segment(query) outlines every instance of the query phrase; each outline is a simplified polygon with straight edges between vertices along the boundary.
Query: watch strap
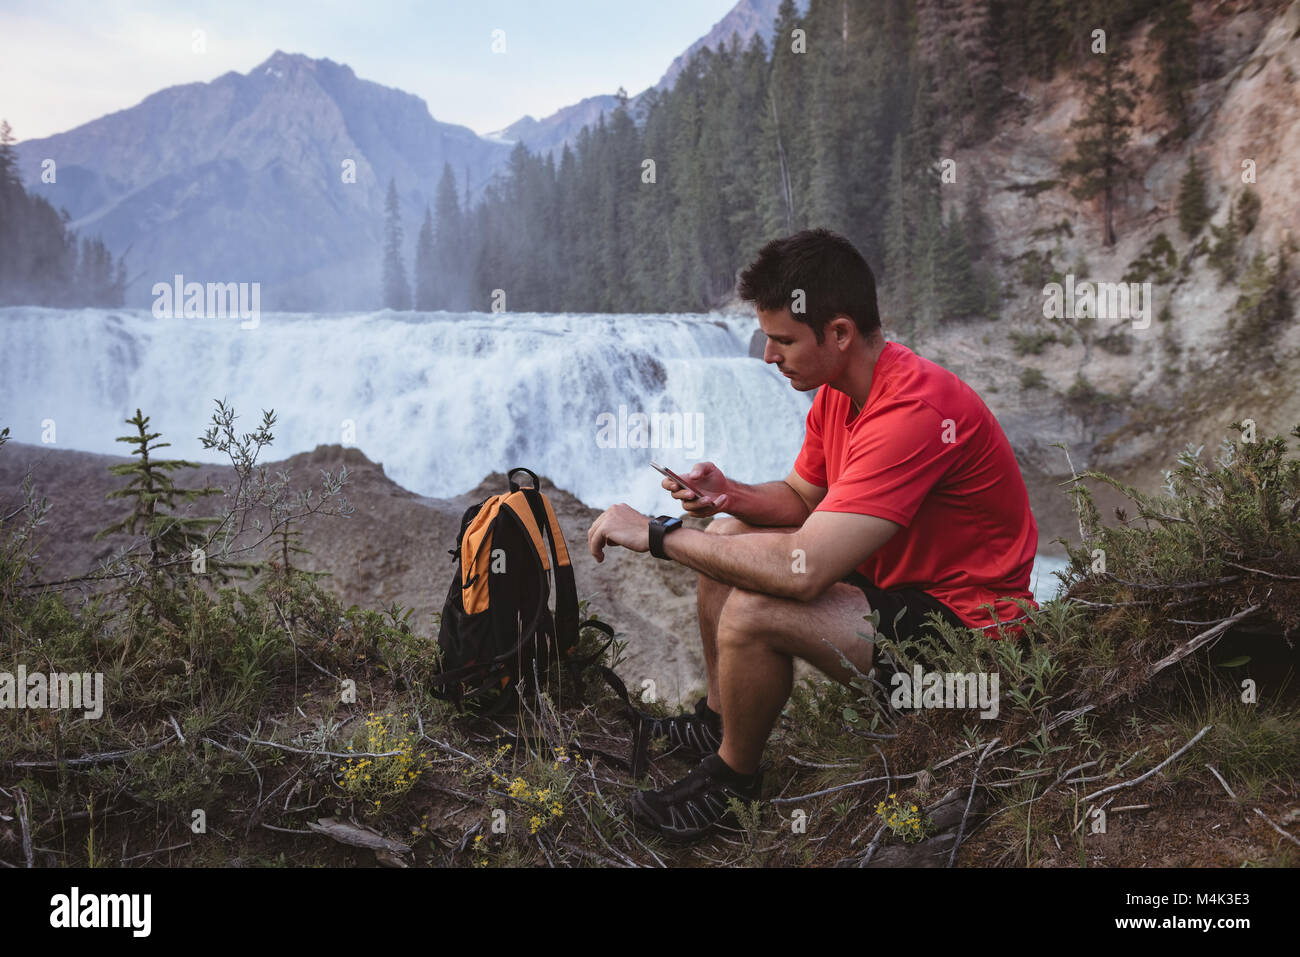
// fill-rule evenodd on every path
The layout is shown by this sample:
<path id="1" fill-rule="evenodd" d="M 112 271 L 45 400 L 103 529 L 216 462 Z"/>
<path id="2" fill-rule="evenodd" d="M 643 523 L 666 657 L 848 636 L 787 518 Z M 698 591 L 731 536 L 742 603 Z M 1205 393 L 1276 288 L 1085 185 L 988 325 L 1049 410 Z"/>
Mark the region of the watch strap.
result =
<path id="1" fill-rule="evenodd" d="M 649 549 L 651 554 L 658 558 L 667 560 L 669 558 L 664 551 L 663 543 L 667 533 L 681 526 L 681 520 L 667 515 L 661 515 L 656 517 L 649 523 Z"/>

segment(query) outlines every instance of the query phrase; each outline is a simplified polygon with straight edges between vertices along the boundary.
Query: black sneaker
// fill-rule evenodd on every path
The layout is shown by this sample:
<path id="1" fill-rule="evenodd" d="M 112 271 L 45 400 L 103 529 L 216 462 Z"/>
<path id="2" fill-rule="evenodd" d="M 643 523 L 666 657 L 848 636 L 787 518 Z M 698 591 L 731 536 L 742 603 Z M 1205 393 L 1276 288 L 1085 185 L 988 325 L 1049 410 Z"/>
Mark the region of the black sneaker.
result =
<path id="1" fill-rule="evenodd" d="M 675 843 L 685 843 L 699 839 L 718 827 L 736 827 L 737 823 L 727 804 L 733 797 L 746 804 L 757 799 L 761 791 L 762 771 L 749 776 L 738 775 L 715 753 L 705 757 L 698 766 L 683 779 L 659 791 L 640 791 L 630 798 L 630 809 L 635 819 L 653 829 L 665 840 Z"/>
<path id="2" fill-rule="evenodd" d="M 670 746 L 683 748 L 698 757 L 715 753 L 722 744 L 722 729 L 721 718 L 707 706 L 707 696 L 697 702 L 694 714 L 682 714 L 667 718 L 658 718 L 642 715 L 640 732 L 643 739 L 647 741 L 657 738 L 666 738 Z"/>

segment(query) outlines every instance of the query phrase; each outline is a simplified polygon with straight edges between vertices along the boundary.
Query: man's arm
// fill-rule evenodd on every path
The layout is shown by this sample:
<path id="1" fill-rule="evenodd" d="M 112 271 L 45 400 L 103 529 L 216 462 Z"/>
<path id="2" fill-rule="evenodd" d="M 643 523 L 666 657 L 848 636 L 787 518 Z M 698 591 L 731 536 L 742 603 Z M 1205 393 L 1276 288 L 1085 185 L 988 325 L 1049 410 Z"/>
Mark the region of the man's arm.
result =
<path id="1" fill-rule="evenodd" d="M 755 533 L 719 536 L 683 527 L 664 538 L 664 552 L 672 559 L 723 583 L 748 590 L 809 602 L 852 571 L 891 538 L 901 526 L 883 518 L 853 513 L 815 512 L 793 533 Z"/>
<path id="2" fill-rule="evenodd" d="M 809 484 L 793 470 L 785 480 L 752 485 L 728 480 L 726 507 L 722 510 L 751 525 L 762 526 L 791 526 L 802 525 L 825 495 L 828 490 Z"/>

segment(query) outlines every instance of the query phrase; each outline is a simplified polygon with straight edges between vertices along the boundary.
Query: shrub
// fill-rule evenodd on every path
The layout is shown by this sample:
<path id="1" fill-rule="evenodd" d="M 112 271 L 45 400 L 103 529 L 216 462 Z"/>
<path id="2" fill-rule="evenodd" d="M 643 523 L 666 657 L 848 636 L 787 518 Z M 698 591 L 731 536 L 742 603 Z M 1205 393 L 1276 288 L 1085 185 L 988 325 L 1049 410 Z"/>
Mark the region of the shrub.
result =
<path id="1" fill-rule="evenodd" d="M 1236 212 L 1240 225 L 1240 232 L 1242 236 L 1249 235 L 1257 225 L 1259 213 L 1261 209 L 1261 201 L 1257 193 L 1247 187 L 1239 196 L 1236 205 Z"/>
<path id="2" fill-rule="evenodd" d="M 1022 390 L 1028 390 L 1046 387 L 1046 380 L 1043 374 L 1039 369 L 1032 367 L 1026 367 L 1021 373 L 1019 383 Z"/>
<path id="3" fill-rule="evenodd" d="M 1178 266 L 1178 258 L 1175 250 L 1165 233 L 1161 232 L 1151 239 L 1135 259 L 1130 264 L 1121 281 L 1141 283 L 1150 280 L 1163 284 L 1171 281 Z"/>
<path id="4" fill-rule="evenodd" d="M 1062 341 L 1056 331 L 1037 331 L 1025 332 L 1011 331 L 1009 335 L 1013 350 L 1017 356 L 1041 355 L 1047 346 Z"/>

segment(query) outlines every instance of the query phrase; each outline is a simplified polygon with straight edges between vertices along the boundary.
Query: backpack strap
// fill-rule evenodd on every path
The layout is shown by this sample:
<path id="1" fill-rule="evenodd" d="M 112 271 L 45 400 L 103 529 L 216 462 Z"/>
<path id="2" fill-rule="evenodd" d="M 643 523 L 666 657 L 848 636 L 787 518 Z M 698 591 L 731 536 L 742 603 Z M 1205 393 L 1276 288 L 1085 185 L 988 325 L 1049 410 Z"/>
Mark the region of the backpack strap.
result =
<path id="1" fill-rule="evenodd" d="M 570 654 L 575 650 L 579 636 L 578 607 L 575 579 L 566 543 L 553 508 L 548 498 L 535 488 L 526 488 L 522 490 L 539 525 L 544 529 L 549 543 L 555 581 L 555 617 L 556 632 L 563 654 Z"/>
<path id="2" fill-rule="evenodd" d="M 502 506 L 512 512 L 528 535 L 538 556 L 544 571 L 549 571 L 552 563 L 548 558 L 547 551 L 542 532 L 527 495 L 527 490 L 522 490 L 503 496 Z"/>
<path id="3" fill-rule="evenodd" d="M 632 744 L 629 764 L 631 777 L 640 778 L 647 763 L 649 741 L 647 716 L 633 705 L 625 683 L 612 669 L 604 665 L 597 665 L 596 670 L 623 705 L 624 713 L 632 728 Z"/>
<path id="4" fill-rule="evenodd" d="M 462 603 L 467 614 L 477 614 L 487 609 L 489 600 L 488 586 L 491 555 L 489 546 L 492 539 L 491 527 L 507 497 L 498 494 L 487 500 L 466 528 L 461 540 L 460 553 L 462 584 Z"/>

